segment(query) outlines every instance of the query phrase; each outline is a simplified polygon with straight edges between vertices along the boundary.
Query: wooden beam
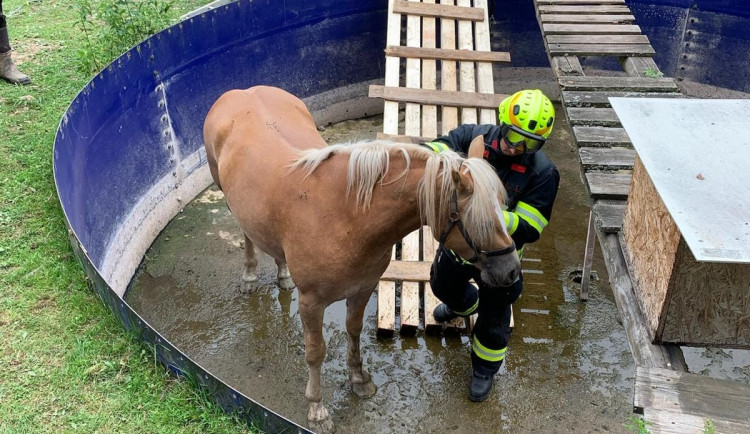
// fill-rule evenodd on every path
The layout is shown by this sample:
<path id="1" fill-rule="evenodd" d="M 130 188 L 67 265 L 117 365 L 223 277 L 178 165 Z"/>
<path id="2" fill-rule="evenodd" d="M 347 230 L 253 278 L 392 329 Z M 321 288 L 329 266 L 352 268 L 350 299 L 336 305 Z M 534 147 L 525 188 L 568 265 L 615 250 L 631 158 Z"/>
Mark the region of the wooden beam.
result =
<path id="1" fill-rule="evenodd" d="M 555 56 L 551 58 L 553 62 L 555 71 L 558 77 L 562 76 L 573 75 L 579 76 L 584 75 L 582 67 L 579 60 L 576 56 L 569 56 L 566 55 L 562 56 Z"/>
<path id="2" fill-rule="evenodd" d="M 563 91 L 571 90 L 592 91 L 602 90 L 611 91 L 661 92 L 675 92 L 679 90 L 673 78 L 628 77 L 617 77 L 584 76 L 580 77 L 565 77 L 558 80 Z"/>
<path id="3" fill-rule="evenodd" d="M 585 5 L 538 5 L 538 12 L 541 14 L 580 14 L 584 15 L 599 14 L 630 14 L 630 9 L 624 5 L 605 5 L 587 4 Z"/>
<path id="4" fill-rule="evenodd" d="M 636 25 L 620 24 L 542 24 L 543 35 L 566 34 L 642 34 L 640 27 Z"/>
<path id="5" fill-rule="evenodd" d="M 553 56 L 566 55 L 589 56 L 616 56 L 620 57 L 625 56 L 653 56 L 655 51 L 650 44 L 563 44 L 552 43 L 548 44 L 548 52 Z"/>
<path id="6" fill-rule="evenodd" d="M 600 15 L 558 14 L 541 14 L 540 19 L 541 23 L 559 23 L 582 24 L 607 24 L 630 23 L 635 22 L 635 16 L 627 14 L 611 15 Z"/>
<path id="7" fill-rule="evenodd" d="M 435 48 L 392 46 L 386 46 L 385 53 L 386 56 L 394 56 L 404 58 L 413 58 L 447 60 L 478 62 L 510 62 L 510 54 L 507 52 L 490 52 Z"/>
<path id="8" fill-rule="evenodd" d="M 634 165 L 635 151 L 632 149 L 618 147 L 612 148 L 604 148 L 584 147 L 579 149 L 579 157 L 585 171 L 598 170 L 608 170 L 612 171 L 625 169 L 632 170 Z"/>
<path id="9" fill-rule="evenodd" d="M 625 200 L 629 193 L 632 173 L 616 173 L 592 171 L 585 173 L 585 176 L 589 190 L 590 196 L 595 199 L 608 199 Z"/>
<path id="10" fill-rule="evenodd" d="M 625 0 L 537 0 L 537 5 L 625 5 Z"/>
<path id="11" fill-rule="evenodd" d="M 621 64 L 623 68 L 629 76 L 640 77 L 648 75 L 645 74 L 650 74 L 653 76 L 658 76 L 662 75 L 660 70 L 652 58 L 640 57 L 627 57 L 621 59 Z"/>
<path id="12" fill-rule="evenodd" d="M 546 37 L 546 41 L 550 44 L 556 43 L 569 44 L 648 44 L 650 39 L 645 35 L 625 34 L 627 35 L 550 35 Z"/>
<path id="13" fill-rule="evenodd" d="M 577 143 L 579 147 L 590 146 L 633 146 L 624 128 L 604 127 L 573 126 L 573 130 Z"/>
<path id="14" fill-rule="evenodd" d="M 594 223 L 596 230 L 606 233 L 614 233 L 618 232 L 622 229 L 624 216 L 626 205 L 626 201 L 608 200 L 600 200 L 595 203 L 593 207 Z"/>
<path id="15" fill-rule="evenodd" d="M 566 111 L 567 113 L 569 124 L 573 126 L 601 126 L 616 127 L 621 126 L 620 121 L 615 112 L 612 108 L 584 107 L 585 108 L 573 107 L 569 107 Z"/>
<path id="16" fill-rule="evenodd" d="M 369 97 L 382 98 L 389 101 L 418 103 L 423 104 L 445 105 L 454 107 L 491 108 L 495 108 L 509 95 L 497 94 L 481 94 L 468 92 L 437 90 L 414 89 L 395 87 L 388 87 L 380 85 L 371 85 L 369 89 Z"/>
<path id="17" fill-rule="evenodd" d="M 642 92 L 620 91 L 569 91 L 563 90 L 561 94 L 564 103 L 566 107 L 610 107 L 609 97 L 626 97 L 649 98 L 684 98 L 682 94 L 675 92 Z"/>
<path id="18" fill-rule="evenodd" d="M 395 13 L 416 16 L 425 16 L 473 21 L 484 21 L 484 11 L 478 8 L 440 4 L 431 4 L 414 2 L 410 2 L 402 0 L 393 0 L 393 9 Z"/>

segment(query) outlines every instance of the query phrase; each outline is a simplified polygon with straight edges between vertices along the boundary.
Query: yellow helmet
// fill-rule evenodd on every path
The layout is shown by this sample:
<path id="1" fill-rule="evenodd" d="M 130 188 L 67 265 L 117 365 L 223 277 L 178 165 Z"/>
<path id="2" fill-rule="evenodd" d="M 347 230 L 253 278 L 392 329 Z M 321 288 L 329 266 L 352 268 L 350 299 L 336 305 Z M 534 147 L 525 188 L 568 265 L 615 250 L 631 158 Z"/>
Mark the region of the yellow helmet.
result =
<path id="1" fill-rule="evenodd" d="M 524 90 L 517 92 L 503 100 L 498 108 L 498 116 L 501 126 L 501 134 L 506 144 L 512 148 L 524 145 L 526 153 L 532 153 L 538 151 L 546 141 L 550 134 L 554 123 L 554 107 L 548 98 L 538 89 Z"/>

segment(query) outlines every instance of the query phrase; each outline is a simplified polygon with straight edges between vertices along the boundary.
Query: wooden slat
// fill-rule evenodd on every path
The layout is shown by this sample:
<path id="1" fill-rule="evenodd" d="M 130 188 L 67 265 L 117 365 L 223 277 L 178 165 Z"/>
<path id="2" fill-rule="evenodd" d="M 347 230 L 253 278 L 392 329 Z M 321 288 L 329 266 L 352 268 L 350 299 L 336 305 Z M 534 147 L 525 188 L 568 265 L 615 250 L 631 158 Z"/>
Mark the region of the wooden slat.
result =
<path id="1" fill-rule="evenodd" d="M 596 170 L 620 170 L 625 169 L 632 170 L 635 158 L 635 151 L 632 149 L 616 147 L 617 148 L 605 148 L 583 147 L 579 149 L 579 157 L 585 171 Z"/>
<path id="2" fill-rule="evenodd" d="M 550 44 L 557 43 L 572 44 L 576 43 L 589 44 L 648 44 L 650 39 L 645 35 L 639 35 L 627 34 L 625 35 L 550 35 L 546 37 L 546 41 Z"/>
<path id="3" fill-rule="evenodd" d="M 542 23 L 559 23 L 582 24 L 607 24 L 630 23 L 635 22 L 635 16 L 627 14 L 613 15 L 584 15 L 570 14 L 566 15 L 552 14 L 543 14 L 539 17 Z"/>
<path id="4" fill-rule="evenodd" d="M 673 79 L 669 78 L 629 77 L 611 77 L 583 76 L 581 77 L 570 77 L 560 78 L 558 81 L 563 90 L 582 90 L 593 91 L 597 90 L 616 91 L 660 92 L 673 92 L 678 90 L 677 86 Z"/>
<path id="5" fill-rule="evenodd" d="M 401 322 L 400 329 L 400 333 L 406 335 L 413 335 L 419 329 L 419 310 L 420 306 L 419 287 L 419 282 L 404 281 L 401 286 L 400 311 L 400 316 Z M 421 248 L 419 231 L 417 230 L 406 236 L 402 241 L 401 258 L 403 262 L 419 262 L 419 256 Z"/>
<path id="6" fill-rule="evenodd" d="M 632 174 L 628 173 L 588 172 L 585 175 L 589 189 L 590 195 L 595 199 L 610 199 L 625 200 L 629 193 Z"/>
<path id="7" fill-rule="evenodd" d="M 441 90 L 450 92 L 458 90 L 457 81 L 457 66 L 455 61 L 447 60 L 441 60 Z M 441 26 L 441 49 L 456 49 L 455 21 L 451 19 L 446 19 L 442 18 L 440 22 Z M 458 125 L 458 109 L 455 107 L 442 105 L 441 124 L 442 134 L 447 134 Z M 449 6 L 454 5 L 454 0 L 440 0 L 441 5 L 445 5 Z"/>
<path id="8" fill-rule="evenodd" d="M 434 137 L 438 135 L 437 126 L 437 106 L 433 105 L 424 105 L 422 108 L 422 125 L 421 134 L 424 136 L 432 136 Z M 435 59 L 422 59 L 422 88 L 430 90 L 437 90 L 437 63 Z M 422 40 L 422 46 L 419 50 L 436 50 L 436 20 L 432 17 L 423 17 Z M 436 0 L 424 0 L 424 3 L 434 4 Z"/>
<path id="9" fill-rule="evenodd" d="M 629 138 L 626 132 L 623 128 L 607 127 L 592 127 L 574 126 L 573 130 L 577 143 L 579 147 L 590 146 L 632 146 Z"/>
<path id="10" fill-rule="evenodd" d="M 421 105 L 417 103 L 407 102 L 405 108 L 404 131 L 406 135 L 417 136 L 421 136 Z M 406 58 L 405 83 L 407 88 L 417 89 L 421 87 L 421 63 L 420 59 L 410 58 Z M 411 15 L 407 17 L 406 45 L 410 47 L 419 47 L 421 42 L 421 19 L 419 16 Z M 411 2 L 418 2 L 418 0 L 408 0 Z"/>
<path id="11" fill-rule="evenodd" d="M 478 52 L 491 52 L 489 24 L 487 13 L 487 0 L 474 0 L 474 6 L 483 10 L 485 15 L 484 21 L 480 23 L 475 23 L 474 27 L 475 47 Z M 485 94 L 494 94 L 494 84 L 492 67 L 492 63 L 480 62 L 476 64 L 477 74 L 477 92 Z M 496 109 L 481 109 L 479 112 L 479 123 L 484 124 L 494 124 L 497 122 Z"/>
<path id="12" fill-rule="evenodd" d="M 380 140 L 386 140 L 405 143 L 418 144 L 431 141 L 437 137 L 434 136 L 430 137 L 426 136 L 419 136 L 397 135 L 393 135 L 381 133 L 377 133 L 376 138 Z"/>
<path id="13" fill-rule="evenodd" d="M 434 294 L 429 283 L 429 267 L 428 270 L 428 275 L 424 285 L 424 306 L 425 332 L 431 333 L 443 328 L 442 325 L 437 322 L 432 314 L 435 308 L 440 302 Z M 430 264 L 434 257 L 438 247 L 438 243 L 434 238 L 429 226 L 423 226 L 423 260 Z"/>
<path id="14" fill-rule="evenodd" d="M 662 410 L 649 409 L 644 412 L 643 418 L 647 423 L 647 428 L 650 432 L 662 434 L 708 433 L 735 434 L 747 434 L 750 430 L 750 424 L 744 424 L 720 420 L 714 420 L 709 418 L 697 416 L 680 412 L 673 412 Z M 713 429 L 707 428 L 713 425 Z"/>
<path id="15" fill-rule="evenodd" d="M 623 221 L 626 205 L 626 201 L 606 200 L 600 200 L 595 203 L 593 207 L 594 222 L 596 230 L 606 233 L 613 233 L 618 232 L 622 229 Z"/>
<path id="16" fill-rule="evenodd" d="M 726 421 L 744 425 L 750 429 L 750 385 L 743 384 L 727 380 L 716 379 L 701 375 L 656 368 L 650 368 L 638 366 L 636 370 L 634 405 L 645 410 L 655 409 L 698 416 L 708 418 L 714 421 Z"/>
<path id="17" fill-rule="evenodd" d="M 639 26 L 626 24 L 542 24 L 543 33 L 546 35 L 565 34 L 624 34 L 642 34 L 641 30 Z"/>
<path id="18" fill-rule="evenodd" d="M 625 5 L 625 0 L 537 0 L 537 5 L 582 5 L 586 4 L 597 5 L 605 5 L 609 4 L 614 5 Z"/>
<path id="19" fill-rule="evenodd" d="M 388 101 L 384 101 L 383 126 L 383 132 L 387 134 L 398 134 L 399 112 L 399 106 L 398 102 Z M 399 45 L 401 34 L 401 16 L 397 14 L 393 13 L 393 3 L 389 1 L 389 7 L 387 29 L 387 45 Z M 399 86 L 399 59 L 396 57 L 386 56 L 385 61 L 385 85 L 391 87 L 395 87 Z"/>
<path id="20" fill-rule="evenodd" d="M 395 330 L 395 297 L 396 295 L 395 282 L 380 281 L 378 287 L 378 292 L 377 296 L 378 306 L 378 311 L 377 334 L 381 336 L 392 336 Z M 392 261 L 395 260 L 395 245 L 391 257 Z"/>
<path id="21" fill-rule="evenodd" d="M 476 93 L 476 85 L 475 66 L 473 62 L 459 62 L 459 89 L 461 92 Z M 471 22 L 464 20 L 458 20 L 458 48 L 466 50 L 474 50 L 474 42 L 473 27 Z M 462 123 L 476 124 L 478 119 L 477 116 L 477 111 L 474 105 L 461 108 L 460 113 Z M 471 0 L 457 0 L 457 5 L 466 7 L 471 5 Z"/>
<path id="22" fill-rule="evenodd" d="M 652 56 L 656 53 L 650 44 L 619 44 L 615 45 L 605 44 L 548 44 L 548 50 L 550 54 L 555 56 L 564 55 L 593 56 L 615 56 L 619 57 L 628 56 Z"/>
<path id="23" fill-rule="evenodd" d="M 480 21 L 484 20 L 484 12 L 478 8 L 448 5 L 444 4 L 432 4 L 413 2 L 401 0 L 393 0 L 393 8 L 394 12 L 408 15 L 419 16 L 426 16 L 474 21 Z"/>
<path id="24" fill-rule="evenodd" d="M 566 107 L 611 107 L 609 100 L 610 97 L 626 97 L 649 98 L 681 98 L 684 96 L 680 93 L 658 92 L 638 92 L 616 91 L 562 91 L 562 98 Z"/>
<path id="25" fill-rule="evenodd" d="M 538 5 L 538 12 L 541 14 L 580 14 L 584 15 L 599 14 L 630 14 L 630 10 L 627 6 L 621 5 L 594 5 L 589 4 L 585 5 Z"/>
<path id="26" fill-rule="evenodd" d="M 378 85 L 371 85 L 369 88 L 369 97 L 383 98 L 390 101 L 407 102 L 411 102 L 423 104 L 448 105 L 455 107 L 465 107 L 496 108 L 507 95 L 499 94 L 480 94 L 468 92 L 437 90 L 412 89 L 393 87 L 389 87 Z"/>
<path id="27" fill-rule="evenodd" d="M 557 76 L 578 75 L 576 76 L 584 75 L 582 67 L 579 60 L 576 56 L 553 56 L 552 59 L 554 66 L 555 71 Z"/>
<path id="28" fill-rule="evenodd" d="M 624 69 L 629 76 L 648 76 L 645 74 L 650 74 L 658 76 L 661 72 L 653 59 L 645 57 L 630 57 L 622 59 L 621 63 Z"/>
<path id="29" fill-rule="evenodd" d="M 620 121 L 615 112 L 612 108 L 587 107 L 583 108 L 573 107 L 568 107 L 566 111 L 567 112 L 569 124 L 573 126 L 607 126 L 611 127 L 616 126 L 621 126 Z"/>
<path id="30" fill-rule="evenodd" d="M 435 48 L 428 48 L 424 47 L 420 48 L 413 47 L 393 46 L 387 46 L 384 53 L 388 56 L 394 56 L 404 58 L 411 58 L 432 59 L 445 60 L 493 62 L 510 62 L 510 54 L 507 52 L 490 52 Z"/>

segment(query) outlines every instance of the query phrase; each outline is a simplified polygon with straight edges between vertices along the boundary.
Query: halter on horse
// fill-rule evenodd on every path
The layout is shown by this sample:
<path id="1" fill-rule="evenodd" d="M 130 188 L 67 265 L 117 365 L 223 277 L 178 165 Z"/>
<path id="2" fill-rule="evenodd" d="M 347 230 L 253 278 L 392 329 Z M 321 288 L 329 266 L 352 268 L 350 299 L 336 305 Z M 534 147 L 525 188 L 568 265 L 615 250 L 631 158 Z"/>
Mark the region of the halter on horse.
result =
<path id="1" fill-rule="evenodd" d="M 309 404 L 308 421 L 312 429 L 329 431 L 333 423 L 321 400 L 320 372 L 326 349 L 322 333 L 323 315 L 326 307 L 337 300 L 347 299 L 348 365 L 353 392 L 362 397 L 372 396 L 377 390 L 361 362 L 360 337 L 365 306 L 390 260 L 392 246 L 404 236 L 427 223 L 440 238 L 441 245 L 471 259 L 487 283 L 497 286 L 508 286 L 520 275 L 520 262 L 504 224 L 501 207 L 505 192 L 493 169 L 482 159 L 483 145 L 481 140 L 473 142 L 467 159 L 452 152 L 435 153 L 421 146 L 381 141 L 327 146 L 318 133 L 311 115 L 300 100 L 283 90 L 269 87 L 256 87 L 246 90 L 230 90 L 214 104 L 206 118 L 204 133 L 209 168 L 245 236 L 245 281 L 252 284 L 256 263 L 254 245 L 274 257 L 279 265 L 280 284 L 290 288 L 293 284 L 285 273 L 287 265 L 299 290 L 299 309 L 304 329 L 306 356 L 310 372 L 305 394 Z"/>

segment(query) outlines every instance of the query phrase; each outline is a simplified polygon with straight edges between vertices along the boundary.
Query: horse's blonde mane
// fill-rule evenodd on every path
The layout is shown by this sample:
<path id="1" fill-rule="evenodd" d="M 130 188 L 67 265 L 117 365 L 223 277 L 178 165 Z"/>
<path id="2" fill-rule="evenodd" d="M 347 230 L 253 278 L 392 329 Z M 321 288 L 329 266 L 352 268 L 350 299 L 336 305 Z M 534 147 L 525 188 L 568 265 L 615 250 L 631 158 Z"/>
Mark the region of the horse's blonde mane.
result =
<path id="1" fill-rule="evenodd" d="M 473 192 L 466 207 L 461 216 L 469 236 L 478 246 L 487 245 L 493 237 L 495 216 L 500 206 L 499 197 L 506 197 L 506 192 L 492 167 L 486 161 L 479 159 L 466 159 L 454 152 L 446 152 L 436 153 L 426 147 L 382 140 L 337 144 L 322 148 L 302 151 L 299 156 L 290 167 L 291 171 L 300 169 L 305 171 L 305 178 L 309 177 L 321 163 L 336 154 L 349 154 L 347 185 L 347 197 L 354 189 L 356 206 L 367 209 L 371 203 L 374 186 L 382 181 L 390 166 L 390 160 L 393 155 L 398 155 L 405 159 L 406 167 L 394 180 L 402 178 L 410 168 L 412 158 L 425 161 L 425 173 L 419 184 L 418 199 L 422 222 L 430 227 L 437 236 L 444 229 L 440 226 L 446 221 L 450 212 L 450 200 L 455 188 L 451 175 L 452 170 L 461 170 L 469 174 L 473 180 Z"/>

